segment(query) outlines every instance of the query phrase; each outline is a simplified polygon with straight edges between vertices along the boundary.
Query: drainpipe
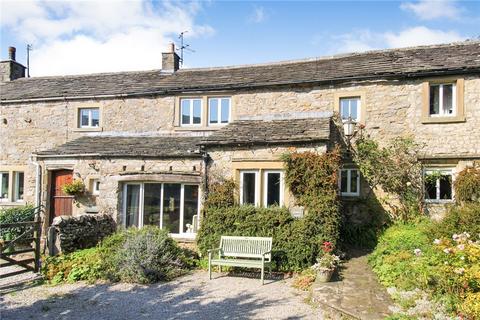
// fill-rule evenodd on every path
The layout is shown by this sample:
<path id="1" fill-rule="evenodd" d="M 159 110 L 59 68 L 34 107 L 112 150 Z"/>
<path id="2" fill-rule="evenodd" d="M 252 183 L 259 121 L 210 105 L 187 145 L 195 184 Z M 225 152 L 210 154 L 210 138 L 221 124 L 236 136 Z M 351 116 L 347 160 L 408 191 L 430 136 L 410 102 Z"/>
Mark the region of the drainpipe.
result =
<path id="1" fill-rule="evenodd" d="M 205 200 L 208 194 L 208 165 L 211 159 L 209 155 L 205 150 L 203 147 L 201 150 L 202 158 L 204 166 L 203 179 L 203 185 L 204 193 L 203 197 Z"/>

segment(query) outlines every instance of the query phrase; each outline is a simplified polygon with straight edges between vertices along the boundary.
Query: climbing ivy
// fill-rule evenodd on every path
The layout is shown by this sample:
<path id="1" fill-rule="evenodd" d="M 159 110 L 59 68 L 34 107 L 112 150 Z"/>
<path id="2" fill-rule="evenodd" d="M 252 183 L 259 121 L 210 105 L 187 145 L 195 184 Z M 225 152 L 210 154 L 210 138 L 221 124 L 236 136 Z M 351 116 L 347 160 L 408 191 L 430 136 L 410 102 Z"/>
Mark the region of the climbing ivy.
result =
<path id="1" fill-rule="evenodd" d="M 454 184 L 455 193 L 455 197 L 457 201 L 462 202 L 480 202 L 480 168 L 472 167 L 468 167 L 460 172 L 456 177 Z"/>

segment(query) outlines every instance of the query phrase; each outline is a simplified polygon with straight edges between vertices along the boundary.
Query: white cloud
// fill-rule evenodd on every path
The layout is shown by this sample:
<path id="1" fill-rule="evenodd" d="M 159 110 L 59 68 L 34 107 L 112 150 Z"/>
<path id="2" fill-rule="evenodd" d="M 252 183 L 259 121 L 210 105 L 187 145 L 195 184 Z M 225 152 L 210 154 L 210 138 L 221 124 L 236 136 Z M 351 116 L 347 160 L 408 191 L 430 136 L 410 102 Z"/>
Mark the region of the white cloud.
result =
<path id="1" fill-rule="evenodd" d="M 402 30 L 398 32 L 385 32 L 381 33 L 368 30 L 357 30 L 353 32 L 328 37 L 322 36 L 322 40 L 314 38 L 313 45 L 322 44 L 326 46 L 327 54 L 355 52 L 361 52 L 376 49 L 393 48 L 397 48 L 413 46 L 428 45 L 446 43 L 464 40 L 468 38 L 454 31 L 444 31 L 435 29 L 431 29 L 424 26 L 417 26 Z"/>
<path id="2" fill-rule="evenodd" d="M 454 31 L 445 31 L 432 29 L 422 26 L 407 29 L 397 33 L 388 32 L 384 34 L 385 39 L 388 46 L 393 48 L 398 47 L 402 47 L 422 45 L 427 45 L 460 41 L 466 38 Z"/>
<path id="3" fill-rule="evenodd" d="M 264 22 L 267 18 L 267 15 L 265 10 L 264 7 L 256 7 L 258 6 L 254 7 L 253 11 L 249 17 L 248 21 L 252 23 L 260 23 Z"/>
<path id="4" fill-rule="evenodd" d="M 31 54 L 32 75 L 46 75 L 75 74 L 127 70 L 137 70 L 161 68 L 161 52 L 166 50 L 168 42 L 175 40 L 178 33 L 188 30 L 188 37 L 210 36 L 214 31 L 210 26 L 195 24 L 195 16 L 201 8 L 197 2 L 184 3 L 170 2 L 155 3 L 145 0 L 111 1 L 76 1 L 66 2 L 32 1 L 1 2 L 1 28 L 12 32 L 19 40 L 34 43 L 34 50 Z"/>
<path id="5" fill-rule="evenodd" d="M 415 3 L 409 2 L 402 3 L 400 7 L 404 10 L 408 11 L 412 11 L 417 17 L 423 20 L 429 20 L 442 18 L 453 19 L 458 19 L 463 11 L 457 4 L 454 0 L 421 0 Z"/>

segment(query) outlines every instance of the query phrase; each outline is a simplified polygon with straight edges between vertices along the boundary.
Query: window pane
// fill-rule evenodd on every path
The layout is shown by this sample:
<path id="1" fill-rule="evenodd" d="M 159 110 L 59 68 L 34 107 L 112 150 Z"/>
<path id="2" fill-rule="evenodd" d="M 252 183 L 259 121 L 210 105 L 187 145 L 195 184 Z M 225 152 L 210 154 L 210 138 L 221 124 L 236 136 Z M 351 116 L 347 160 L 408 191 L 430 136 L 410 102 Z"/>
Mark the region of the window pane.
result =
<path id="1" fill-rule="evenodd" d="M 198 186 L 188 185 L 184 185 L 184 211 L 183 228 L 182 232 L 190 233 L 194 233 L 197 229 L 198 213 Z"/>
<path id="2" fill-rule="evenodd" d="M 151 225 L 160 226 L 160 216 L 161 194 L 161 184 L 154 184 L 148 183 L 144 185 L 144 202 L 143 225 Z"/>
<path id="3" fill-rule="evenodd" d="M 188 99 L 182 99 L 181 102 L 181 112 L 182 118 L 181 123 L 184 124 L 189 124 L 190 122 L 190 100 Z"/>
<path id="4" fill-rule="evenodd" d="M 436 180 L 430 179 L 429 180 L 426 176 L 425 178 L 425 199 L 430 200 L 435 200 L 437 196 L 436 195 Z"/>
<path id="5" fill-rule="evenodd" d="M 431 85 L 430 88 L 430 114 L 433 115 L 438 115 L 439 113 L 439 86 Z"/>
<path id="6" fill-rule="evenodd" d="M 0 183 L 1 188 L 0 189 L 0 199 L 8 199 L 8 194 L 9 174 L 6 172 L 2 172 L 0 175 L 1 180 Z"/>
<path id="7" fill-rule="evenodd" d="M 164 184 L 163 209 L 162 227 L 167 230 L 171 233 L 179 233 L 180 221 L 180 208 L 181 184 Z"/>
<path id="8" fill-rule="evenodd" d="M 358 119 L 358 113 L 359 101 L 356 99 L 351 99 L 350 102 L 350 118 L 351 116 L 352 120 L 357 121 Z"/>
<path id="9" fill-rule="evenodd" d="M 193 101 L 193 124 L 200 124 L 201 122 L 201 100 L 197 99 L 196 99 L 194 100 Z"/>
<path id="10" fill-rule="evenodd" d="M 280 205 L 280 173 L 267 173 L 267 201 L 266 205 L 268 206 L 275 205 Z"/>
<path id="11" fill-rule="evenodd" d="M 453 85 L 449 84 L 450 85 L 443 85 L 443 113 L 447 115 L 449 115 L 453 114 Z"/>
<path id="12" fill-rule="evenodd" d="M 349 99 L 341 99 L 340 102 L 340 111 L 342 119 L 342 120 L 346 120 L 348 119 L 350 115 L 349 108 Z"/>
<path id="13" fill-rule="evenodd" d="M 350 171 L 351 175 L 351 185 L 350 183 L 351 188 L 350 192 L 353 193 L 357 193 L 358 191 L 357 179 L 358 177 L 358 170 L 352 170 Z"/>
<path id="14" fill-rule="evenodd" d="M 256 183 L 256 174 L 254 173 L 243 173 L 243 186 L 242 190 L 243 204 L 255 204 L 255 197 L 256 189 L 255 191 Z"/>
<path id="15" fill-rule="evenodd" d="M 225 99 L 221 99 L 221 123 L 227 123 L 229 122 L 230 106 L 230 99 L 229 99 L 223 98 Z"/>
<path id="16" fill-rule="evenodd" d="M 218 123 L 218 99 L 209 99 L 209 115 L 210 123 Z"/>
<path id="17" fill-rule="evenodd" d="M 341 170 L 340 173 L 340 188 L 342 193 L 348 192 L 348 171 L 346 170 Z"/>
<path id="18" fill-rule="evenodd" d="M 89 110 L 87 109 L 81 109 L 80 112 L 80 126 L 89 126 Z"/>
<path id="19" fill-rule="evenodd" d="M 15 177 L 15 199 L 16 201 L 23 200 L 24 196 L 24 173 L 22 172 L 16 172 Z"/>
<path id="20" fill-rule="evenodd" d="M 140 185 L 127 185 L 126 200 L 126 224 L 125 222 L 126 227 L 136 226 L 137 228 L 139 225 L 139 205 Z"/>
<path id="21" fill-rule="evenodd" d="M 443 175 L 440 179 L 440 200 L 451 200 L 452 198 L 452 179 L 451 175 Z"/>
<path id="22" fill-rule="evenodd" d="M 98 127 L 99 125 L 99 109 L 91 109 L 92 119 L 92 126 L 94 127 Z"/>

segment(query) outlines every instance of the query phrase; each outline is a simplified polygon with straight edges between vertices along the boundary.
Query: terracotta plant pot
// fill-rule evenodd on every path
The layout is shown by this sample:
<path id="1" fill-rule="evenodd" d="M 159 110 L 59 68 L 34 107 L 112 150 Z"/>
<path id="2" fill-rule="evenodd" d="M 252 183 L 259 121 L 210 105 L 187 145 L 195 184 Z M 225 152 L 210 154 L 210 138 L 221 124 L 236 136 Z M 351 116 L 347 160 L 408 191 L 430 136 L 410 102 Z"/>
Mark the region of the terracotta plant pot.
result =
<path id="1" fill-rule="evenodd" d="M 315 282 L 321 283 L 325 283 L 330 281 L 335 270 L 336 269 L 330 269 L 328 270 L 318 271 L 317 273 Z"/>

